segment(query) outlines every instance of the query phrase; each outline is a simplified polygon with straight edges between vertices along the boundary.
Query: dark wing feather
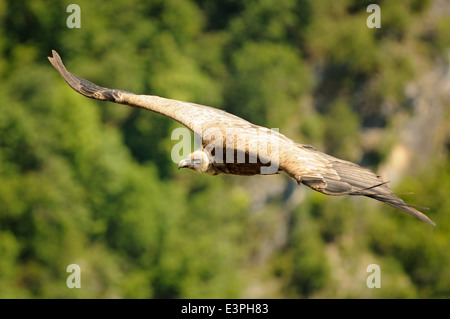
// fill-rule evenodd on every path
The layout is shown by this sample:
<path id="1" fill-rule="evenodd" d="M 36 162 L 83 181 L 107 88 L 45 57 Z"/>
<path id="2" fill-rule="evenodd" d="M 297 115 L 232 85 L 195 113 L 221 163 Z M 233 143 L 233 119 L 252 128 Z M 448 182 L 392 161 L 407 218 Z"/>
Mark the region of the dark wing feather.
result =
<path id="1" fill-rule="evenodd" d="M 310 187 L 315 190 L 328 195 L 360 195 L 369 197 L 385 203 L 391 206 L 401 210 L 417 218 L 435 226 L 435 223 L 424 214 L 412 206 L 408 205 L 391 191 L 386 182 L 369 169 L 361 167 L 356 164 L 333 157 L 310 148 L 303 147 L 297 145 L 296 149 L 291 147 L 289 156 L 291 160 L 282 162 L 283 168 L 290 176 L 295 177 L 300 184 L 300 182 Z M 297 159 L 292 161 L 292 158 Z"/>

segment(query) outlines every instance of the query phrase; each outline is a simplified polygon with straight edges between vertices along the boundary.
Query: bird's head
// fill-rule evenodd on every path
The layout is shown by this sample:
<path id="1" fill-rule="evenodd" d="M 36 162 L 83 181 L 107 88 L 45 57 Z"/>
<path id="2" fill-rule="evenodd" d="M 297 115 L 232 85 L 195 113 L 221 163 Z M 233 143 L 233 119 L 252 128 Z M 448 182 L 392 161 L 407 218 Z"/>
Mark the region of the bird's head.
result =
<path id="1" fill-rule="evenodd" d="M 213 161 L 207 153 L 202 150 L 198 150 L 190 154 L 187 158 L 180 161 L 178 165 L 178 169 L 183 168 L 188 168 L 197 172 L 215 175 L 217 173 L 213 165 Z"/>

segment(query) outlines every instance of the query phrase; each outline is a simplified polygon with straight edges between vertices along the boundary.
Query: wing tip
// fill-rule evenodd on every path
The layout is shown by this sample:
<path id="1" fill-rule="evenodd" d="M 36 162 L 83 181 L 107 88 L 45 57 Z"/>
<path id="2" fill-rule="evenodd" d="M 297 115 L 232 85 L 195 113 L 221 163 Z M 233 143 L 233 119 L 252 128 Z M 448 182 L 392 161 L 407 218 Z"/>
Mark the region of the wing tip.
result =
<path id="1" fill-rule="evenodd" d="M 379 195 L 374 197 L 372 196 L 368 196 L 383 202 L 393 207 L 405 212 L 414 217 L 431 225 L 436 227 L 436 223 L 430 219 L 427 215 L 426 215 L 417 209 L 420 209 L 429 210 L 429 208 L 423 207 L 414 206 L 406 204 L 403 200 L 394 195 L 392 195 L 386 198 L 387 197 L 379 196 Z"/>
<path id="2" fill-rule="evenodd" d="M 425 214 L 421 213 L 420 214 L 419 220 L 420 218 L 421 220 L 430 224 L 435 227 L 436 227 L 436 223 L 427 216 Z"/>
<path id="3" fill-rule="evenodd" d="M 59 55 L 56 50 L 52 49 L 51 51 L 52 53 L 52 57 L 48 57 L 48 59 L 52 59 L 58 57 L 59 57 Z"/>
<path id="4" fill-rule="evenodd" d="M 69 72 L 64 65 L 60 56 L 55 50 L 52 50 L 52 56 L 47 58 L 53 66 L 60 74 L 70 87 L 79 93 L 89 98 L 98 100 L 118 102 L 118 98 L 117 93 L 120 90 L 114 90 L 102 87 L 95 84 L 87 80 L 77 76 Z M 123 93 L 124 91 L 120 91 Z"/>
<path id="5" fill-rule="evenodd" d="M 77 89 L 76 82 L 73 78 L 72 74 L 68 72 L 64 65 L 60 56 L 55 50 L 52 50 L 52 55 L 51 57 L 47 57 L 50 62 L 52 65 L 60 74 L 64 79 L 72 88 L 76 90 Z"/>
<path id="6" fill-rule="evenodd" d="M 417 210 L 414 207 L 410 206 L 409 205 L 409 210 L 412 210 L 412 213 L 408 212 L 410 211 L 403 210 L 408 213 L 409 213 L 413 216 L 425 222 L 430 224 L 435 227 L 436 227 L 436 223 L 427 216 L 421 212 Z"/>
<path id="7" fill-rule="evenodd" d="M 58 51 L 52 50 L 52 54 L 51 58 L 50 56 L 47 57 L 51 64 L 59 71 L 59 66 L 62 65 L 62 62 L 61 58 L 57 52 Z"/>

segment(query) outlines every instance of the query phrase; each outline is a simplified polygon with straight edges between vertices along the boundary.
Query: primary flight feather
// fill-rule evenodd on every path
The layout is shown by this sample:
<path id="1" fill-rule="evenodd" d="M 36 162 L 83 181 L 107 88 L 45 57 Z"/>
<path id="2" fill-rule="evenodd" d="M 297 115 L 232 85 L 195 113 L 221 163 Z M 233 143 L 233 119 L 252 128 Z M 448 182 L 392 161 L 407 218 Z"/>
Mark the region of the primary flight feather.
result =
<path id="1" fill-rule="evenodd" d="M 277 132 L 251 123 L 227 112 L 207 106 L 148 95 L 139 95 L 122 90 L 105 88 L 77 76 L 67 71 L 58 53 L 52 49 L 53 56 L 47 58 L 73 90 L 85 96 L 98 100 L 108 101 L 145 109 L 162 114 L 184 125 L 201 138 L 202 148 L 196 151 L 178 164 L 178 168 L 189 168 L 198 172 L 214 175 L 222 173 L 240 175 L 271 174 L 283 171 L 296 180 L 298 184 L 302 183 L 317 191 L 327 195 L 361 195 L 373 198 L 403 211 L 432 225 L 436 224 L 424 214 L 397 197 L 380 177 L 370 170 L 353 163 L 339 159 L 321 152 L 308 145 L 298 144 Z"/>

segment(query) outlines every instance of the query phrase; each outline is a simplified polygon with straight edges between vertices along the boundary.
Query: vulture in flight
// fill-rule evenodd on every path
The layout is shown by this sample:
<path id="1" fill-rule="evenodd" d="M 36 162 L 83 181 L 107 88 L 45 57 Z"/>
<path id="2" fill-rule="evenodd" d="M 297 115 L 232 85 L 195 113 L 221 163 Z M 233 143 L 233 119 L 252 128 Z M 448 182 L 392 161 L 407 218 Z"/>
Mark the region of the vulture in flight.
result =
<path id="1" fill-rule="evenodd" d="M 325 154 L 308 145 L 298 144 L 276 131 L 255 125 L 241 118 L 216 108 L 149 95 L 139 95 L 122 90 L 105 88 L 77 76 L 67 71 L 58 53 L 52 49 L 53 57 L 47 58 L 72 89 L 89 98 L 117 103 L 145 109 L 164 115 L 182 124 L 194 132 L 201 140 L 202 147 L 180 162 L 177 168 L 188 168 L 198 172 L 214 175 L 222 173 L 240 175 L 273 174 L 283 171 L 296 180 L 298 184 L 305 184 L 314 190 L 327 195 L 360 195 L 372 198 L 390 205 L 434 226 L 434 222 L 414 207 L 407 204 L 393 193 L 385 181 L 373 172 L 356 164 Z"/>

